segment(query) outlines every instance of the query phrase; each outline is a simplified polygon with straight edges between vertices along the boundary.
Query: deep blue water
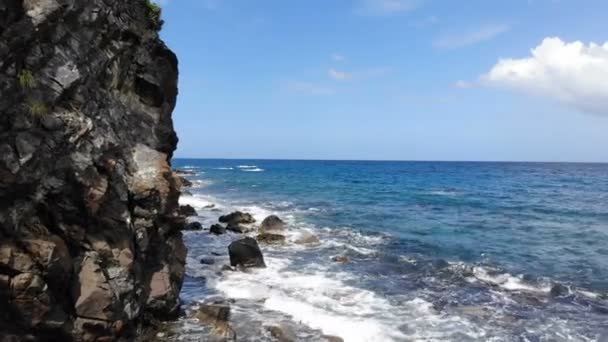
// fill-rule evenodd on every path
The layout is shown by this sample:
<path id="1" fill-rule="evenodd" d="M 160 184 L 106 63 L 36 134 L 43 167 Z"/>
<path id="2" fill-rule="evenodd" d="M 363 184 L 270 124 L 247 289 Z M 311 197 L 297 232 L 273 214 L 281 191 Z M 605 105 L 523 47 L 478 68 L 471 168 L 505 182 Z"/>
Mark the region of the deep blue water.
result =
<path id="1" fill-rule="evenodd" d="M 432 317 L 437 319 L 437 331 L 426 336 L 411 332 L 420 322 L 408 319 L 399 309 L 384 320 L 395 319 L 397 333 L 384 335 L 383 340 L 502 340 L 509 341 L 598 340 L 608 324 L 608 164 L 431 162 L 303 161 L 243 160 L 193 160 L 175 159 L 174 168 L 188 168 L 199 172 L 193 179 L 202 181 L 191 193 L 219 206 L 215 209 L 243 208 L 287 217 L 294 229 L 310 229 L 326 243 L 320 247 L 308 250 L 272 247 L 268 252 L 272 256 L 291 259 L 290 264 L 277 271 L 289 276 L 296 269 L 309 276 L 316 265 L 331 264 L 330 257 L 338 254 L 347 255 L 352 261 L 324 269 L 327 278 L 376 297 L 390 310 L 414 303 L 431 306 Z M 264 310 L 281 312 L 306 325 L 307 317 L 270 303 Z M 205 247 L 199 235 L 186 236 L 192 250 L 202 255 Z M 200 222 L 210 223 L 218 213 L 200 208 Z M 369 316 L 334 312 L 338 318 L 375 319 L 371 308 Z M 277 296 L 293 306 L 291 291 L 303 291 L 286 287 Z M 197 285 L 186 284 L 185 297 L 199 300 Z M 558 283 L 569 289 L 559 295 L 549 293 Z M 324 323 L 309 319 L 311 329 L 325 329 Z M 299 298 L 313 308 L 330 309 Z M 471 328 L 471 334 L 464 333 L 459 324 Z M 218 292 L 230 295 L 218 285 Z M 196 279 L 196 269 L 188 273 Z M 247 286 L 243 278 L 238 286 Z M 370 300 L 370 308 L 378 304 Z"/>

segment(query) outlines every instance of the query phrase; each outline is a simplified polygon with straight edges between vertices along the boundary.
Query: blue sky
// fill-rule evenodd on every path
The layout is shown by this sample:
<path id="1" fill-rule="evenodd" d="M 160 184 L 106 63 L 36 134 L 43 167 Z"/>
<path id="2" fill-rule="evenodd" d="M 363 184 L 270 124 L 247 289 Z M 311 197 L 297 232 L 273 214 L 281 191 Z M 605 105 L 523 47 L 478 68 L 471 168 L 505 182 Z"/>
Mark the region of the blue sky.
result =
<path id="1" fill-rule="evenodd" d="M 446 1 L 438 0 L 259 0 L 162 0 L 165 23 L 161 36 L 178 56 L 180 63 L 180 94 L 174 120 L 180 141 L 176 157 L 227 158 L 443 160 L 608 161 L 608 47 L 607 0 L 577 0 Z"/>

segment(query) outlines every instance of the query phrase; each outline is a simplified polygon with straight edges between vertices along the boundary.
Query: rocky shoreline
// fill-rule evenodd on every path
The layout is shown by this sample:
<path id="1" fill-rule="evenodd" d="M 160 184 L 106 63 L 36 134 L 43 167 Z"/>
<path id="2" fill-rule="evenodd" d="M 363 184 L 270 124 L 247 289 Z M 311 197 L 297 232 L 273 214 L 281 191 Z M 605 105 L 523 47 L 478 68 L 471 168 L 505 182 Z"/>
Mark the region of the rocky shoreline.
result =
<path id="1" fill-rule="evenodd" d="M 186 218 L 177 210 L 181 180 L 171 171 L 171 159 L 177 143 L 171 115 L 176 103 L 178 70 L 177 58 L 159 38 L 160 10 L 147 0 L 125 1 L 91 0 L 5 0 L 0 3 L 0 175 L 0 303 L 0 340 L 17 341 L 72 340 L 83 341 L 133 340 L 142 337 L 153 322 L 178 316 L 179 294 L 183 282 L 186 252 L 181 233 Z"/>
<path id="2" fill-rule="evenodd" d="M 197 234 L 208 234 L 214 236 L 229 234 L 242 235 L 229 243 L 226 248 L 230 264 L 221 265 L 220 272 L 247 272 L 253 268 L 267 268 L 263 253 L 264 246 L 275 245 L 283 245 L 287 243 L 287 236 L 288 224 L 276 215 L 269 215 L 258 224 L 252 214 L 236 210 L 224 215 L 218 213 L 217 222 L 207 227 L 202 227 L 201 223 L 193 219 L 186 226 L 186 230 L 197 231 Z M 200 303 L 196 303 L 185 311 L 186 318 L 196 319 L 199 323 L 210 327 L 211 334 L 219 341 L 238 341 L 238 334 L 232 326 L 231 317 L 231 304 L 235 303 L 235 299 L 215 296 L 211 296 Z M 292 342 L 298 341 L 296 334 L 288 324 L 271 324 L 264 327 L 273 341 Z M 305 246 L 317 246 L 320 242 L 319 238 L 311 233 L 304 233 L 293 243 Z M 196 209 L 189 205 L 182 205 L 179 210 L 190 213 L 186 216 L 194 218 L 198 216 Z M 212 266 L 217 264 L 216 257 L 204 257 L 200 259 L 200 264 Z M 320 334 L 321 340 L 331 342 L 340 342 L 344 340 L 337 336 Z M 349 260 L 346 256 L 337 256 L 331 261 L 343 264 Z M 177 169 L 176 173 L 186 176 L 195 176 L 197 173 L 186 173 Z M 160 332 L 157 338 L 168 338 L 168 332 Z M 169 333 L 179 337 L 179 331 Z M 224 253 L 218 253 L 219 257 Z"/>

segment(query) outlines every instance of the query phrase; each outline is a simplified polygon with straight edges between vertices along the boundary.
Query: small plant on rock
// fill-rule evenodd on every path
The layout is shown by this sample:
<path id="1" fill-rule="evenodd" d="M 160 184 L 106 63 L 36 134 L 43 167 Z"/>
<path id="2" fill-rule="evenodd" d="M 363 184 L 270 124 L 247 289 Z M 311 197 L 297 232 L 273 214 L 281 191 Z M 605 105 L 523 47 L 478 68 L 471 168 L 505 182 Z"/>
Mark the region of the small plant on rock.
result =
<path id="1" fill-rule="evenodd" d="M 28 111 L 32 117 L 39 119 L 47 115 L 48 113 L 48 108 L 45 103 L 42 102 L 38 100 L 32 99 L 28 99 L 25 105 Z"/>
<path id="2" fill-rule="evenodd" d="M 151 0 L 145 0 L 148 9 L 148 13 L 150 18 L 154 23 L 158 30 L 161 28 L 164 22 L 161 18 L 162 10 L 160 6 Z"/>
<path id="3" fill-rule="evenodd" d="M 33 75 L 32 75 L 31 71 L 25 69 L 20 72 L 20 73 L 18 77 L 19 84 L 22 89 L 25 90 L 30 90 L 35 87 L 36 83 L 36 82 Z"/>

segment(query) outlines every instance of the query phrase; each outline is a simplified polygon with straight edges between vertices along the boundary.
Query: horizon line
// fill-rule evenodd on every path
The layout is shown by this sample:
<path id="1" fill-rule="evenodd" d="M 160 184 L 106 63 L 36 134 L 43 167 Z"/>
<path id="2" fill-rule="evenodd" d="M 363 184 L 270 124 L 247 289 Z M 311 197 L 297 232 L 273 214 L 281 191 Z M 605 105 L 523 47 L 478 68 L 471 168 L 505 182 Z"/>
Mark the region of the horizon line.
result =
<path id="1" fill-rule="evenodd" d="M 318 159 L 296 158 L 225 158 L 203 157 L 177 157 L 173 156 L 172 160 L 178 159 L 193 160 L 224 160 L 229 161 L 248 160 L 271 161 L 312 161 L 335 162 L 427 162 L 450 163 L 536 163 L 540 164 L 545 163 L 560 164 L 608 164 L 608 161 L 545 161 L 523 160 L 447 160 L 405 159 L 399 160 L 401 159 Z"/>

